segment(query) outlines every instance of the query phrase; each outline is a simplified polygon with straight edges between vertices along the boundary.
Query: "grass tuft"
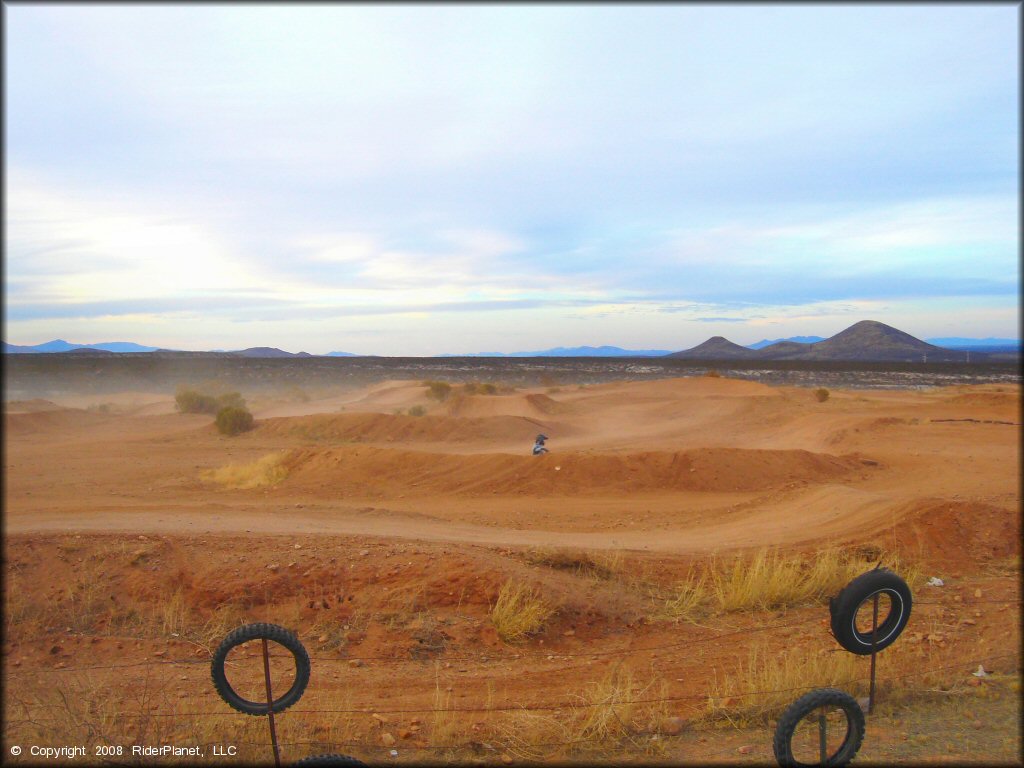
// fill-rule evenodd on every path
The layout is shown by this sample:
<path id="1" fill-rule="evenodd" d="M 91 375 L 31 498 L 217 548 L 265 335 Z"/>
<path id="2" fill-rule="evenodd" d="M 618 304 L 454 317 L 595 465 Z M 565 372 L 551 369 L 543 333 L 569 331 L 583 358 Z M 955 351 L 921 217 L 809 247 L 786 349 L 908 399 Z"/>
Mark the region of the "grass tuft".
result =
<path id="1" fill-rule="evenodd" d="M 281 453 L 273 453 L 247 464 L 229 464 L 216 470 L 205 470 L 200 474 L 203 480 L 216 483 L 228 489 L 249 489 L 275 485 L 283 481 L 288 476 L 287 468 L 283 465 L 285 454 Z"/>
<path id="2" fill-rule="evenodd" d="M 504 584 L 499 592 L 497 600 L 491 611 L 491 620 L 500 638 L 509 643 L 519 642 L 540 631 L 546 622 L 555 613 L 554 609 L 541 599 L 532 588 L 524 584 L 510 581 Z"/>

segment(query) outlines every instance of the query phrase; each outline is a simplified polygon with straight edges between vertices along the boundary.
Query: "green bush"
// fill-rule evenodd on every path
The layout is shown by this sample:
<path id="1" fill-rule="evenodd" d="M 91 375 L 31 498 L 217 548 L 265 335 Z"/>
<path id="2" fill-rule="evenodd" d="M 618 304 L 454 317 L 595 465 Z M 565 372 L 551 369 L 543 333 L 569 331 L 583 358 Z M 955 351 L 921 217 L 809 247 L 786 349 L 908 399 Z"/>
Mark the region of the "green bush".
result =
<path id="1" fill-rule="evenodd" d="M 452 387 L 447 382 L 439 381 L 429 381 L 425 383 L 428 389 L 427 396 L 440 402 L 447 400 L 451 393 Z"/>
<path id="2" fill-rule="evenodd" d="M 181 388 L 177 392 L 175 398 L 177 410 L 183 413 L 204 413 L 214 415 L 224 408 L 230 407 L 244 409 L 245 401 L 238 392 L 231 392 L 216 396 L 199 392 L 193 389 Z"/>
<path id="3" fill-rule="evenodd" d="M 216 419 L 216 425 L 219 432 L 225 435 L 233 436 L 252 429 L 253 427 L 253 416 L 249 411 L 244 408 L 229 406 L 221 409 L 217 414 Z"/>
<path id="4" fill-rule="evenodd" d="M 218 410 L 216 398 L 211 396 L 202 394 L 194 390 L 188 389 L 181 389 L 176 394 L 175 398 L 177 410 L 183 413 L 209 413 L 214 414 Z"/>
<path id="5" fill-rule="evenodd" d="M 828 389 L 824 388 L 819 388 L 815 390 L 815 397 L 818 402 L 824 402 L 829 399 L 830 393 Z"/>
<path id="6" fill-rule="evenodd" d="M 473 395 L 477 394 L 484 395 L 492 395 L 497 394 L 498 390 L 497 384 L 489 383 L 470 382 L 463 385 L 464 392 L 469 395 Z"/>

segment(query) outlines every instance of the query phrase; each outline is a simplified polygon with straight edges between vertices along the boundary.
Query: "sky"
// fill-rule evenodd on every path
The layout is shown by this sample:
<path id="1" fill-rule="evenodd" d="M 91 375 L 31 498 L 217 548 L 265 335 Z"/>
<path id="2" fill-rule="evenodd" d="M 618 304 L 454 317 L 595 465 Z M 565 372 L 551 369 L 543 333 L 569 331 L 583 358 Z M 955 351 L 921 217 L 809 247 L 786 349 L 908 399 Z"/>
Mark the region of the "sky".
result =
<path id="1" fill-rule="evenodd" d="M 174 349 L 238 349 L 265 345 L 292 351 L 418 356 L 608 345 L 632 349 L 686 350 L 717 334 L 741 344 L 799 335 L 830 336 L 865 318 L 887 323 L 920 338 L 1020 336 L 1020 10 L 1017 4 L 724 5 L 80 4 L 4 3 L 4 340 L 14 344 L 127 341 Z"/>

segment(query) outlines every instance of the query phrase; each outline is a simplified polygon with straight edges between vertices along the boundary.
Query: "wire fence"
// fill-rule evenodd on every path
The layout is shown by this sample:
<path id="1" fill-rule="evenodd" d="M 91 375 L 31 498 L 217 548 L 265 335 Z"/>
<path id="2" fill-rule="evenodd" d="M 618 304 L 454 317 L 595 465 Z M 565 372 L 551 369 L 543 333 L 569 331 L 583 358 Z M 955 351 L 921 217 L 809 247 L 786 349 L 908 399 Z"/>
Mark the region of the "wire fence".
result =
<path id="1" fill-rule="evenodd" d="M 651 696 L 619 696 L 588 700 L 579 695 L 569 699 L 500 705 L 364 706 L 288 708 L 288 717 L 401 716 L 443 717 L 449 715 L 509 715 L 533 713 L 575 713 L 607 707 L 617 720 L 622 707 L 669 707 L 689 704 L 709 710 L 723 702 L 774 697 L 812 690 L 813 684 L 788 687 L 731 691 L 727 694 L 697 693 Z M 446 654 L 442 645 L 435 656 L 367 655 L 318 655 L 310 657 L 311 663 L 324 664 L 359 662 L 379 664 L 448 664 L 483 665 L 483 671 L 500 664 L 587 659 L 586 664 L 558 665 L 558 671 L 579 669 L 601 660 L 622 662 L 639 656 L 689 648 L 772 631 L 798 629 L 809 624 L 828 624 L 827 620 L 814 615 L 706 634 L 677 641 L 650 645 L 635 645 L 632 640 L 622 647 L 603 651 L 518 650 L 514 653 L 491 652 Z M 619 720 L 621 731 L 610 737 L 608 732 L 580 738 L 533 742 L 488 734 L 492 744 L 467 738 L 430 745 L 418 739 L 404 739 L 395 746 L 414 754 L 494 754 L 505 751 L 532 759 L 546 751 L 578 749 L 584 746 L 617 744 L 647 750 L 670 733 L 632 730 Z M 84 673 L 157 668 L 191 668 L 210 665 L 210 649 L 183 638 L 204 651 L 202 658 L 149 659 L 126 663 L 22 668 L 5 665 L 3 672 L 8 692 L 27 676 L 65 676 Z M 936 666 L 920 666 L 909 672 L 881 675 L 880 680 L 891 683 L 960 669 L 968 673 L 977 665 L 992 665 L 1020 657 L 1018 653 L 991 653 L 958 658 Z M 107 712 L 106 716 L 121 721 L 172 722 L 240 717 L 238 712 L 226 707 L 213 710 L 181 711 Z M 376 752 L 383 748 L 375 741 L 341 741 L 317 738 L 277 742 L 278 747 L 300 750 Z M 67 717 L 13 717 L 8 701 L 4 733 L 26 725 L 45 730 L 48 724 L 66 724 Z M 966 598 L 954 607 L 966 610 L 977 604 L 1020 605 L 1020 597 L 1009 599 Z M 703 761 L 735 755 L 734 747 L 718 751 L 707 751 L 687 758 Z M 230 741 L 234 746 L 268 749 L 271 740 L 251 741 L 243 738 Z M 867 674 L 828 684 L 832 687 L 854 686 L 870 680 Z M 941 601 L 916 600 L 914 604 L 953 607 Z M 198 745 L 212 747 L 223 741 Z M 279 658 L 291 658 L 290 654 L 278 654 Z M 686 666 L 672 668 L 678 673 Z"/>
<path id="2" fill-rule="evenodd" d="M 576 701 L 484 707 L 465 706 L 445 707 L 382 708 L 376 707 L 309 709 L 291 708 L 286 711 L 291 714 L 359 714 L 374 715 L 449 713 L 500 713 L 522 711 L 547 711 L 589 708 L 608 705 L 605 701 L 590 702 Z M 632 699 L 616 699 L 613 705 L 620 706 L 661 703 L 671 703 L 692 700 L 706 701 L 766 696 L 812 689 L 814 685 L 801 685 L 777 689 L 752 690 L 716 696 L 705 693 Z M 926 676 L 938 672 L 1001 661 L 1019 657 L 1014 652 L 962 658 L 940 666 L 924 668 L 902 674 L 885 675 L 882 680 L 897 680 Z M 231 709 L 205 712 L 167 713 L 116 713 L 120 717 L 137 718 L 238 716 L 238 712 Z M 834 683 L 831 687 L 849 685 L 867 681 L 870 676 L 864 675 Z M 19 720 L 13 719 L 4 721 L 10 724 L 43 721 L 37 718 Z"/>
<path id="3" fill-rule="evenodd" d="M 518 651 L 511 655 L 484 652 L 475 654 L 444 654 L 444 662 L 483 663 L 521 661 L 533 659 L 546 659 L 557 660 L 577 658 L 589 658 L 593 659 L 622 657 L 626 653 L 631 655 L 672 650 L 721 641 L 727 638 L 801 626 L 807 624 L 824 622 L 821 617 L 809 616 L 804 618 L 723 632 L 652 646 L 634 646 L 604 651 L 589 651 L 571 652 L 551 649 L 540 651 Z M 6 667 L 3 671 L 5 675 L 36 674 L 41 672 L 64 673 L 83 671 L 123 669 L 145 666 L 164 665 L 196 665 L 209 664 L 209 658 L 148 660 L 121 664 L 22 669 Z M 420 656 L 384 655 L 356 655 L 346 654 L 338 656 L 310 655 L 311 662 L 348 664 L 354 661 L 390 664 L 421 664 L 436 660 L 421 650 Z M 968 608 L 976 604 L 1021 605 L 1021 597 L 1003 599 L 985 599 L 971 598 L 955 605 L 959 608 Z M 915 599 L 914 605 L 952 607 L 941 601 L 931 601 Z M 89 637 L 105 637 L 98 634 Z"/>

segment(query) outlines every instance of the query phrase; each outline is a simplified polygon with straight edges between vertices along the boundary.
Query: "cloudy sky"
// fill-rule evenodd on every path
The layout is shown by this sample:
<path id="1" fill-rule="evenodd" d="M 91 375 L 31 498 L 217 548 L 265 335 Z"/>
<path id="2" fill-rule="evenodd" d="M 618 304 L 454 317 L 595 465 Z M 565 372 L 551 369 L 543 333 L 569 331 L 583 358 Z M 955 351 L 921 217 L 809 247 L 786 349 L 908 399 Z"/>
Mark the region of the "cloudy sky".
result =
<path id="1" fill-rule="evenodd" d="M 183 350 L 276 346 L 293 352 L 425 355 L 608 344 L 633 349 L 685 349 L 718 334 L 740 343 L 797 335 L 829 336 L 862 319 L 880 320 L 917 336 L 1019 336 L 1019 6 L 1015 5 L 335 5 L 52 5 L 5 3 L 5 340 L 12 343 L 129 341 Z"/>

